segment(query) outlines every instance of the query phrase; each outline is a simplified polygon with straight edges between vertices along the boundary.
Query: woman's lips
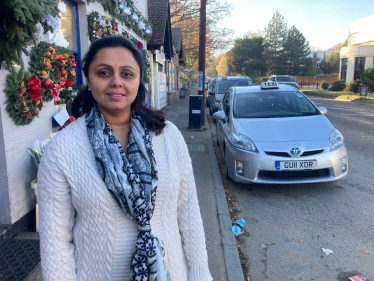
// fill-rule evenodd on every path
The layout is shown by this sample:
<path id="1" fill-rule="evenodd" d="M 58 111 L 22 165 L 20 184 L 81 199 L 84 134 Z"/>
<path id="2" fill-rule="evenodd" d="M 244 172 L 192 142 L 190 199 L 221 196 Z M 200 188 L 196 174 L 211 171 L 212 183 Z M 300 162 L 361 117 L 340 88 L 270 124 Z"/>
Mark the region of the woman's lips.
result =
<path id="1" fill-rule="evenodd" d="M 121 93 L 107 93 L 107 95 L 110 99 L 115 100 L 121 100 L 125 95 Z"/>

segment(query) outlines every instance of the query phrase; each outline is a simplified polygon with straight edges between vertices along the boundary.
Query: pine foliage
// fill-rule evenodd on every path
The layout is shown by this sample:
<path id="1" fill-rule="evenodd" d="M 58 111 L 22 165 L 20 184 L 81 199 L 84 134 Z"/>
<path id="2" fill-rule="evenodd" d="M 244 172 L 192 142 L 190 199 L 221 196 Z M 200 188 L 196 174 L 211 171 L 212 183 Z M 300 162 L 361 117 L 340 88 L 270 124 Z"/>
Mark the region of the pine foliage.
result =
<path id="1" fill-rule="evenodd" d="M 265 45 L 264 54 L 264 58 L 267 64 L 269 74 L 284 74 L 284 42 L 287 35 L 288 30 L 287 25 L 284 20 L 279 11 L 276 11 L 268 25 L 265 29 L 264 40 L 264 47 Z"/>
<path id="2" fill-rule="evenodd" d="M 35 35 L 37 31 L 37 24 L 47 15 L 56 16 L 58 12 L 57 7 L 57 0 L 2 0 L 0 3 L 0 63 L 5 60 L 7 68 L 11 68 L 14 62 L 15 63 L 23 66 L 22 53 L 28 54 L 26 47 L 31 44 L 36 42 Z"/>
<path id="3" fill-rule="evenodd" d="M 285 40 L 284 45 L 285 57 L 284 64 L 286 71 L 285 73 L 289 75 L 299 75 L 303 73 L 303 69 L 306 63 L 307 58 L 310 53 L 309 42 L 305 38 L 301 32 L 293 25 L 288 31 Z"/>

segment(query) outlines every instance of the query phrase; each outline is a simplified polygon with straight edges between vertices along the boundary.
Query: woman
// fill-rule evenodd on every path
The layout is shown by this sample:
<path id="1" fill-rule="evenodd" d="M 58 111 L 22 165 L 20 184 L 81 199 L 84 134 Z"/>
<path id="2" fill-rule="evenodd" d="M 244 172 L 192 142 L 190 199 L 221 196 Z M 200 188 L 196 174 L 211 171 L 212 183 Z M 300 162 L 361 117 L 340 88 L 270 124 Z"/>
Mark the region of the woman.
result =
<path id="1" fill-rule="evenodd" d="M 204 232 L 198 204 L 191 162 L 183 137 L 173 124 L 165 120 L 162 112 L 144 106 L 146 90 L 142 81 L 142 55 L 130 41 L 123 37 L 115 36 L 101 38 L 92 44 L 83 61 L 83 70 L 88 86 L 73 102 L 72 109 L 77 120 L 55 136 L 49 144 L 40 164 L 38 175 L 41 257 L 44 280 L 146 280 L 199 281 L 212 280 L 208 267 Z"/>

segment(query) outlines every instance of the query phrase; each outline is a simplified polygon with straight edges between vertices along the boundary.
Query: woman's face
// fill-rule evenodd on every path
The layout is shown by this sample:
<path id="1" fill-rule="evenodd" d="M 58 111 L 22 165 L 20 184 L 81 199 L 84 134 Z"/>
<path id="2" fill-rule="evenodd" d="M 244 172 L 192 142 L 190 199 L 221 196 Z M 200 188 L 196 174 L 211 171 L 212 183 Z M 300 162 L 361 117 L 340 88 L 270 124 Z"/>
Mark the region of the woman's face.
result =
<path id="1" fill-rule="evenodd" d="M 88 71 L 87 83 L 92 93 L 93 97 L 96 101 L 100 110 L 103 114 L 116 115 L 120 113 L 131 112 L 131 105 L 136 97 L 140 81 L 140 69 L 130 50 L 123 47 L 107 47 L 98 51 L 90 65 Z"/>

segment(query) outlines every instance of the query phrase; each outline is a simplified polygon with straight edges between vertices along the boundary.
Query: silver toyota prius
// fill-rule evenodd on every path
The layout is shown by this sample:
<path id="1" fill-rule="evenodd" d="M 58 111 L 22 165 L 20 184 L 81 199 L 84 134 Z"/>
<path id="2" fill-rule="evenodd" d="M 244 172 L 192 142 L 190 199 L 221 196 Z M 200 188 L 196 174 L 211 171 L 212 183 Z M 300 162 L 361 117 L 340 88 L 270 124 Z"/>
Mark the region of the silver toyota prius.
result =
<path id="1" fill-rule="evenodd" d="M 276 82 L 269 81 L 261 83 L 261 86 L 241 87 L 233 87 L 228 90 L 222 100 L 222 110 L 214 113 L 213 118 L 217 120 L 217 145 L 220 146 L 225 159 L 226 177 L 238 182 L 249 183 L 276 184 L 291 184 L 310 183 L 334 181 L 342 178 L 348 174 L 348 159 L 343 136 L 331 123 L 325 116 L 327 110 L 323 107 L 318 107 L 302 93 L 293 87 L 286 85 L 280 85 Z"/>

